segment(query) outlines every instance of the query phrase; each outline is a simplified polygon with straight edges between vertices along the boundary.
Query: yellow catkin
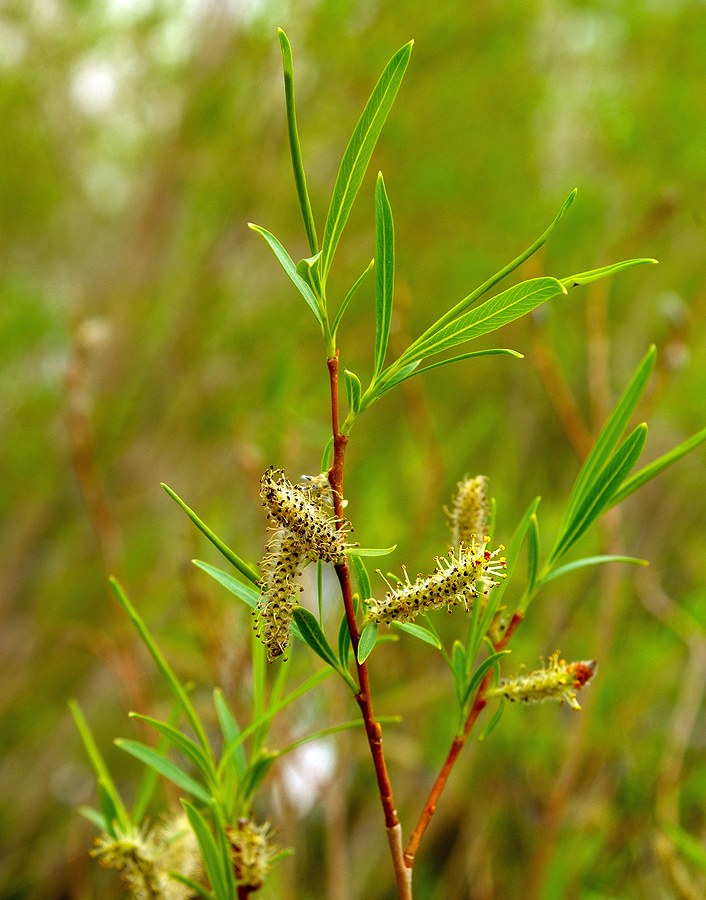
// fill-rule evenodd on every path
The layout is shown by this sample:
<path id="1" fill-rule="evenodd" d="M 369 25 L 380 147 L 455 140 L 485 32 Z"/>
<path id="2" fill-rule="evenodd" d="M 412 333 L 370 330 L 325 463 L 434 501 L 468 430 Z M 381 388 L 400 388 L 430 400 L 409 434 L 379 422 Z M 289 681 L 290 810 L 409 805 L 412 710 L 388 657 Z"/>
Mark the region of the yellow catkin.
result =
<path id="1" fill-rule="evenodd" d="M 487 495 L 488 481 L 487 476 L 479 475 L 473 478 L 466 478 L 458 483 L 453 497 L 451 509 L 446 509 L 452 534 L 452 541 L 455 546 L 462 544 L 469 546 L 473 537 L 480 538 L 488 533 L 490 508 Z"/>
<path id="2" fill-rule="evenodd" d="M 503 696 L 511 702 L 536 703 L 548 701 L 565 702 L 574 710 L 581 710 L 576 694 L 592 679 L 598 665 L 594 660 L 570 662 L 560 658 L 560 651 L 555 651 L 541 669 L 501 681 L 498 686 L 487 691 L 487 696 Z"/>

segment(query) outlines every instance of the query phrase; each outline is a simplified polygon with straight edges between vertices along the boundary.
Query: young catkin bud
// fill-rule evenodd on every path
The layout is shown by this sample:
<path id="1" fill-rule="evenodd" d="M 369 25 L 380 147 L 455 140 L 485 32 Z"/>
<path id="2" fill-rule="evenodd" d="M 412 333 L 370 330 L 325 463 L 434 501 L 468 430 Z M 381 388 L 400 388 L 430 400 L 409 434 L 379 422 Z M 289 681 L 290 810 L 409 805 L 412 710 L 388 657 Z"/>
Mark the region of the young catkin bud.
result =
<path id="1" fill-rule="evenodd" d="M 270 822 L 258 825 L 247 819 L 239 819 L 236 828 L 228 828 L 228 836 L 232 847 L 233 857 L 238 884 L 242 886 L 257 889 L 263 884 L 270 869 L 272 858 L 278 849 L 272 845 L 270 833 Z"/>
<path id="2" fill-rule="evenodd" d="M 269 516 L 278 525 L 290 529 L 296 536 L 310 557 L 334 563 L 342 563 L 345 559 L 345 536 L 342 529 L 337 529 L 335 518 L 326 512 L 318 492 L 312 490 L 307 486 L 293 485 L 281 470 L 270 466 L 261 478 L 260 494 Z"/>
<path id="3" fill-rule="evenodd" d="M 269 662 L 285 653 L 289 640 L 289 628 L 298 594 L 302 589 L 298 583 L 308 552 L 295 533 L 287 528 L 277 528 L 267 546 L 268 552 L 261 562 L 260 567 L 263 574 L 262 585 L 262 592 L 257 608 L 252 612 L 256 619 L 255 631 L 266 648 Z"/>
<path id="4" fill-rule="evenodd" d="M 455 546 L 462 544 L 469 547 L 473 536 L 480 538 L 488 532 L 490 507 L 487 495 L 488 479 L 481 474 L 473 478 L 467 478 L 459 482 L 456 487 L 451 508 L 447 513 L 452 534 L 452 539 Z"/>
<path id="5" fill-rule="evenodd" d="M 184 826 L 177 837 L 172 829 L 164 830 L 162 826 L 151 830 L 135 827 L 124 833 L 118 831 L 114 837 L 107 834 L 100 835 L 92 852 L 105 867 L 117 870 L 130 893 L 130 897 L 136 900 L 183 900 L 191 895 L 190 890 L 172 878 L 169 873 L 175 870 L 191 878 L 199 874 L 200 868 L 198 849 L 190 827 L 184 817 Z"/>
<path id="6" fill-rule="evenodd" d="M 437 570 L 429 576 L 419 575 L 413 583 L 404 569 L 405 580 L 397 586 L 393 586 L 385 579 L 389 589 L 382 600 L 371 598 L 367 600 L 366 619 L 383 623 L 411 621 L 419 614 L 434 608 L 446 607 L 450 610 L 453 606 L 461 604 L 469 611 L 475 599 L 499 583 L 500 579 L 505 577 L 503 570 L 506 564 L 505 558 L 498 555 L 505 548 L 501 545 L 493 552 L 486 550 L 487 536 L 480 540 L 474 537 L 468 547 L 461 545 L 456 549 L 450 549 L 448 559 L 436 557 Z"/>
<path id="7" fill-rule="evenodd" d="M 574 710 L 581 710 L 576 694 L 593 678 L 597 668 L 596 660 L 568 662 L 560 658 L 560 651 L 555 651 L 541 669 L 522 675 L 510 679 L 501 680 L 498 686 L 487 691 L 487 696 L 503 696 L 511 702 L 537 703 L 551 700 L 561 703 L 565 702 Z"/>

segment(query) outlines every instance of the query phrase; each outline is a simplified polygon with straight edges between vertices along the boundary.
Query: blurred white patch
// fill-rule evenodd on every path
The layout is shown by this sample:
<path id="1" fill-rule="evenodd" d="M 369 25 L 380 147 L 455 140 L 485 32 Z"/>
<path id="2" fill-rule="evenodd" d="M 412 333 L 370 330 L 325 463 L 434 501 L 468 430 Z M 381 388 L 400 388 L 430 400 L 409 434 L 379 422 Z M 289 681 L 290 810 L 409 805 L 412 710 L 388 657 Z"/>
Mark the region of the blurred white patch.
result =
<path id="1" fill-rule="evenodd" d="M 83 59 L 76 67 L 71 78 L 70 89 L 71 97 L 74 103 L 82 112 L 92 116 L 100 116 L 111 110 L 116 100 L 118 89 L 118 77 L 114 65 L 106 59 L 92 58 L 88 57 Z"/>
<path id="2" fill-rule="evenodd" d="M 317 802 L 330 783 L 336 769 L 336 751 L 332 742 L 321 740 L 302 746 L 285 757 L 282 764 L 280 786 L 286 798 L 287 803 L 294 807 L 301 816 L 305 816 Z"/>

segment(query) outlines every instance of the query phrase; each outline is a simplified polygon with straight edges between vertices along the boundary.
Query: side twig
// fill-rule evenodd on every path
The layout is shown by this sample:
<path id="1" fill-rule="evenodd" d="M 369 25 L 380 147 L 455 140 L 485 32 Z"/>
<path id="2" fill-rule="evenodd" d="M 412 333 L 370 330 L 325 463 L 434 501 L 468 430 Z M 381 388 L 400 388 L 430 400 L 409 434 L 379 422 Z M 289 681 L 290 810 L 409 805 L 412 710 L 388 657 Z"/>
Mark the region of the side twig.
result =
<path id="1" fill-rule="evenodd" d="M 485 694 L 493 671 L 489 670 L 476 692 L 474 701 L 461 732 L 454 737 L 445 761 L 432 787 L 417 823 L 411 835 L 404 853 L 405 864 L 410 870 L 413 866 L 416 853 L 423 836 L 435 812 L 437 803 L 446 785 L 452 770 L 464 745 L 475 723 L 486 704 Z M 496 652 L 504 649 L 523 618 L 522 614 L 515 612 L 503 636 L 493 647 Z"/>

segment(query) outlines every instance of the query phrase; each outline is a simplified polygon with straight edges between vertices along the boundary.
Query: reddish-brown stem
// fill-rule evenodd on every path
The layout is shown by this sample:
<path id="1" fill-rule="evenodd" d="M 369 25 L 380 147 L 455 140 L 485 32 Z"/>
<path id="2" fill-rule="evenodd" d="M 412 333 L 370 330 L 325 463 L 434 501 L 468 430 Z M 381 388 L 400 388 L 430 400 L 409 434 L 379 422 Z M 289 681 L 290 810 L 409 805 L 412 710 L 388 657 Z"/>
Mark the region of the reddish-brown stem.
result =
<path id="1" fill-rule="evenodd" d="M 375 718 L 367 663 L 358 661 L 357 653 L 360 636 L 356 620 L 349 564 L 345 562 L 335 566 L 341 590 L 356 668 L 359 688 L 356 698 L 363 720 L 375 770 L 396 877 L 399 896 L 403 900 L 411 897 L 411 872 L 403 864 L 400 826 L 394 802 L 393 793 L 382 746 L 382 728 Z M 343 527 L 344 521 L 343 489 L 345 458 L 348 436 L 340 433 L 338 405 L 338 353 L 327 361 L 330 379 L 331 413 L 333 441 L 333 460 L 328 474 L 333 496 L 334 510 L 339 527 Z"/>
<path id="2" fill-rule="evenodd" d="M 476 693 L 473 704 L 466 719 L 461 733 L 455 736 L 443 765 L 432 787 L 417 823 L 411 835 L 404 853 L 405 864 L 409 869 L 413 867 L 415 855 L 427 827 L 435 812 L 437 803 L 446 785 L 452 770 L 463 747 L 475 723 L 486 704 L 485 693 L 492 674 L 492 668 L 485 676 Z M 523 614 L 515 612 L 502 638 L 493 645 L 496 652 L 504 649 L 523 618 Z"/>

